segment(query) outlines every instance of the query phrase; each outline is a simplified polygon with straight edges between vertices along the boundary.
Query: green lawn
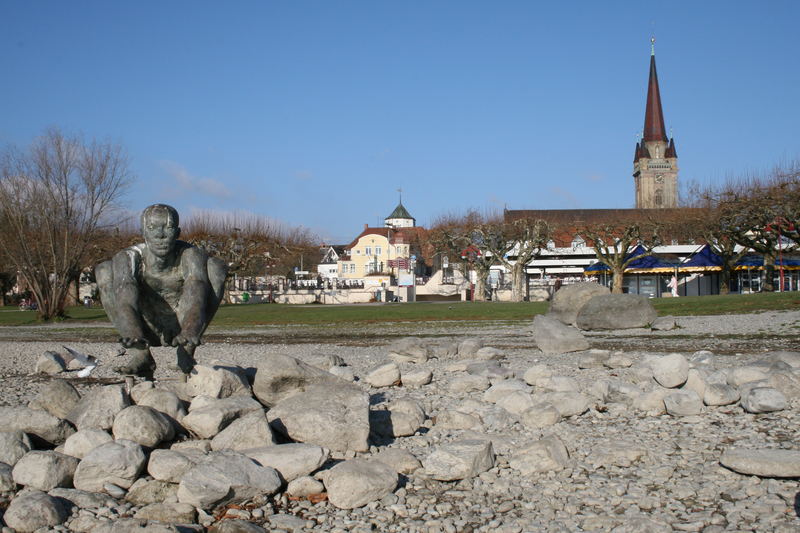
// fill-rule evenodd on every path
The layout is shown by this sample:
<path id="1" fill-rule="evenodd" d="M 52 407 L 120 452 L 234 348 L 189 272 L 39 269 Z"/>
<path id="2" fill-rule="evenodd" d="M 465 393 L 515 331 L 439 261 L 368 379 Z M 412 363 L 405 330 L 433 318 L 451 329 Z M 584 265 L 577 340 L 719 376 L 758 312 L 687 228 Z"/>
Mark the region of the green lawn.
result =
<path id="1" fill-rule="evenodd" d="M 394 322 L 426 322 L 454 320 L 463 321 L 497 320 L 506 321 L 529 320 L 533 315 L 546 312 L 548 304 L 543 302 L 517 303 L 472 303 L 449 302 L 445 303 L 415 303 L 372 305 L 346 305 L 340 306 L 255 304 L 249 305 L 229 305 L 221 307 L 213 322 L 214 327 L 241 327 L 277 324 L 308 324 L 313 325 Z M 669 298 L 654 299 L 653 303 L 660 316 L 737 314 L 770 310 L 800 309 L 800 292 L 739 295 Z M 0 307 L 0 325 L 19 326 L 39 324 L 35 312 Z M 74 324 L 106 322 L 107 318 L 103 310 L 98 308 L 71 307 L 67 312 L 69 318 L 64 322 Z"/>

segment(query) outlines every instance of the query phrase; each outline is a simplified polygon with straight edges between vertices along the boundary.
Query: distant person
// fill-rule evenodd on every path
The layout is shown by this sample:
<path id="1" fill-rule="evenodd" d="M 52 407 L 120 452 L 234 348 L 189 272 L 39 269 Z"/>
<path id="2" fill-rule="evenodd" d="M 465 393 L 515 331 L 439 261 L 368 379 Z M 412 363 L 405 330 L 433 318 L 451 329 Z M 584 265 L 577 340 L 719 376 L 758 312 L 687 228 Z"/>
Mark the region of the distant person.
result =
<path id="1" fill-rule="evenodd" d="M 194 354 L 202 335 L 215 313 L 222 299 L 227 268 L 223 261 L 217 258 L 209 258 L 205 251 L 178 239 L 180 232 L 178 212 L 172 207 L 161 203 L 146 207 L 141 216 L 142 231 L 145 242 L 125 249 L 117 253 L 112 260 L 97 265 L 95 273 L 104 308 L 121 336 L 120 342 L 125 351 L 125 360 L 114 368 L 117 373 L 152 378 L 156 365 L 150 350 L 150 346 L 172 346 L 177 348 L 175 364 L 172 368 L 188 374 L 195 365 Z"/>
<path id="2" fill-rule="evenodd" d="M 671 289 L 671 293 L 672 297 L 677 297 L 679 296 L 678 291 L 678 280 L 677 276 L 673 275 L 667 285 L 667 287 Z"/>

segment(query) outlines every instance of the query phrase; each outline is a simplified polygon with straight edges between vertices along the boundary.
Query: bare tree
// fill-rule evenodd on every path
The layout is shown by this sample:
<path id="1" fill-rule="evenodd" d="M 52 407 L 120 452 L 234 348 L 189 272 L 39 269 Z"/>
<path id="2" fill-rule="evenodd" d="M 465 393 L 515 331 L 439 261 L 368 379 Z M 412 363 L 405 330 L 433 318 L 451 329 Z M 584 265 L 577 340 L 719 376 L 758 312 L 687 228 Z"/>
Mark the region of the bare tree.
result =
<path id="1" fill-rule="evenodd" d="M 34 141 L 26 151 L 12 147 L 3 151 L 0 169 L 0 251 L 7 263 L 13 266 L 24 279 L 38 303 L 40 319 L 47 320 L 63 316 L 70 283 L 76 281 L 89 256 L 94 242 L 103 229 L 107 227 L 120 198 L 131 179 L 126 156 L 121 146 L 93 141 L 87 142 L 77 136 L 67 136 L 54 127 Z"/>
<path id="2" fill-rule="evenodd" d="M 550 237 L 550 227 L 546 221 L 522 218 L 509 222 L 504 222 L 497 220 L 479 226 L 476 230 L 481 234 L 483 246 L 496 261 L 503 265 L 511 272 L 512 282 L 512 301 L 518 302 L 523 301 L 527 295 L 525 269 L 529 262 L 540 255 L 543 248 L 545 248 Z"/>
<path id="3" fill-rule="evenodd" d="M 777 167 L 764 176 L 752 175 L 744 178 L 728 180 L 722 187 L 718 195 L 719 219 L 736 243 L 761 254 L 763 258 L 764 273 L 762 291 L 769 292 L 774 290 L 773 280 L 777 254 L 796 249 L 798 244 L 798 232 L 797 225 L 800 220 L 800 208 L 797 203 L 800 199 L 800 174 L 797 163 Z"/>
<path id="4" fill-rule="evenodd" d="M 195 245 L 205 248 L 209 253 L 221 258 L 229 265 L 228 275 L 229 281 L 235 276 L 250 277 L 273 275 L 288 275 L 299 262 L 302 255 L 307 261 L 317 257 L 318 250 L 317 239 L 308 229 L 301 227 L 291 227 L 267 217 L 249 213 L 223 213 L 212 211 L 199 211 L 190 216 L 183 226 L 185 239 Z"/>
<path id="5" fill-rule="evenodd" d="M 595 255 L 600 262 L 608 266 L 613 277 L 612 293 L 619 294 L 623 293 L 623 278 L 625 269 L 636 260 L 652 255 L 654 248 L 661 243 L 660 226 L 653 222 L 633 220 L 604 223 L 585 223 L 578 226 L 578 234 L 586 240 L 588 244 L 594 247 Z M 642 253 L 632 253 L 639 244 L 642 248 Z"/>
<path id="6" fill-rule="evenodd" d="M 488 252 L 486 241 L 487 235 L 491 238 L 492 234 L 486 221 L 486 217 L 473 209 L 462 215 L 447 215 L 439 218 L 428 233 L 428 240 L 437 251 L 455 257 L 460 257 L 462 261 L 460 267 L 465 279 L 469 279 L 470 270 L 475 273 L 475 287 L 473 293 L 473 300 L 478 301 L 485 301 L 487 297 L 487 280 L 491 266 L 497 263 L 496 256 Z"/>

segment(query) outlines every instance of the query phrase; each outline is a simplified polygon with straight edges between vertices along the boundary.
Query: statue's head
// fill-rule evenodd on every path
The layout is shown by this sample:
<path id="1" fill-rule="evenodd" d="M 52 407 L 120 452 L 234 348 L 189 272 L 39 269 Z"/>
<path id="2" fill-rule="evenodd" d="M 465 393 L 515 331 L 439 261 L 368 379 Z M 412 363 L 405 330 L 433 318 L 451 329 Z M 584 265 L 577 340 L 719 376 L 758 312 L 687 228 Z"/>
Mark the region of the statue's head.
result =
<path id="1" fill-rule="evenodd" d="M 163 204 L 155 204 L 148 207 L 143 211 L 141 216 L 142 232 L 148 249 L 155 255 L 161 257 L 165 257 L 174 251 L 176 241 L 180 235 L 179 216 L 177 212 L 173 207 Z"/>

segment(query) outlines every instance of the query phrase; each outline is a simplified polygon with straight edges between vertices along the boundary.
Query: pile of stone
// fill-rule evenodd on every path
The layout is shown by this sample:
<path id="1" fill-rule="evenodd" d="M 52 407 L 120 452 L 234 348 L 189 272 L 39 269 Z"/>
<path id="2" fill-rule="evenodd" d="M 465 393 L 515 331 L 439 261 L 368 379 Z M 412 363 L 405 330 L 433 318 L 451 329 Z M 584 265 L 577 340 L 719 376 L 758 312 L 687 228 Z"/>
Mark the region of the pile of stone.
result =
<path id="1" fill-rule="evenodd" d="M 399 339 L 374 357 L 350 367 L 337 355 L 312 356 L 313 365 L 284 354 L 261 355 L 255 369 L 219 361 L 197 366 L 187 382 L 141 382 L 128 391 L 123 384 L 95 387 L 81 394 L 66 380 L 50 380 L 27 407 L 0 407 L 0 490 L 11 500 L 3 521 L 20 532 L 46 527 L 83 531 L 176 531 L 176 525 L 199 531 L 264 531 L 259 525 L 288 532 L 315 528 L 324 522 L 327 530 L 347 530 L 352 515 L 378 526 L 394 519 L 394 530 L 403 530 L 407 515 L 415 527 L 441 519 L 458 530 L 460 517 L 447 517 L 448 510 L 501 513 L 526 505 L 521 483 L 551 488 L 581 476 L 588 492 L 595 477 L 622 477 L 624 469 L 641 468 L 657 473 L 664 467 L 648 446 L 613 438 L 617 431 L 576 447 L 576 427 L 584 434 L 616 417 L 650 432 L 663 425 L 699 424 L 729 416 L 759 416 L 792 408 L 800 398 L 800 352 L 777 352 L 740 365 L 706 350 L 690 354 L 636 354 L 592 349 L 579 330 L 552 315 L 535 318 L 532 337 L 539 349 L 513 355 L 473 337 L 436 342 L 413 338 Z M 709 449 L 716 470 L 766 477 L 800 477 L 800 452 L 788 449 L 754 449 L 750 446 Z M 486 499 L 473 511 L 470 491 L 480 491 Z M 645 511 L 651 502 L 631 488 L 631 494 Z M 493 506 L 492 494 L 515 495 Z M 597 495 L 599 502 L 613 501 L 618 495 Z M 589 517 L 585 528 L 601 521 L 600 517 Z M 503 520 L 486 518 L 487 528 Z M 535 493 L 546 501 L 553 492 Z M 288 513 L 301 507 L 301 517 Z M 655 530 L 643 522 L 641 530 Z"/>

